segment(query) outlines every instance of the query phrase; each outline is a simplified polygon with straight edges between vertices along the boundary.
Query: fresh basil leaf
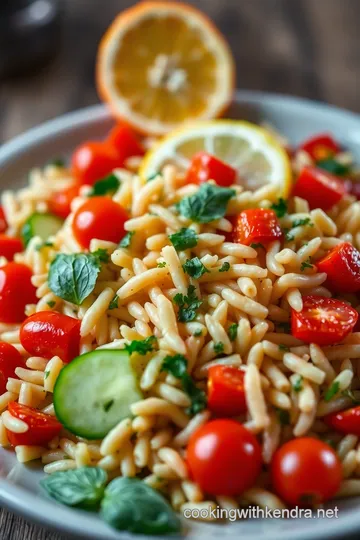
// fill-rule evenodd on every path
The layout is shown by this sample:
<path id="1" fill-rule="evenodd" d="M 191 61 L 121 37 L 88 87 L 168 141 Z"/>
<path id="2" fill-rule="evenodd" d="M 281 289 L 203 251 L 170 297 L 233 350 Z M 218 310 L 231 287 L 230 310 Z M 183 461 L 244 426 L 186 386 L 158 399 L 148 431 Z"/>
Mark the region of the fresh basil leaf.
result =
<path id="1" fill-rule="evenodd" d="M 177 209 L 183 216 L 200 223 L 207 223 L 223 217 L 226 213 L 227 205 L 230 199 L 235 196 L 236 192 L 232 189 L 220 187 L 209 183 L 203 183 L 195 194 L 181 200 L 177 205 Z"/>
<path id="2" fill-rule="evenodd" d="M 115 193 L 119 187 L 121 182 L 113 173 L 103 178 L 94 183 L 91 190 L 89 194 L 90 197 L 95 196 L 100 196 L 105 195 L 111 193 Z"/>
<path id="3" fill-rule="evenodd" d="M 112 527 L 119 530 L 126 530 L 132 533 L 151 535 L 158 535 L 178 532 L 182 529 L 180 520 L 172 509 L 169 504 L 160 493 L 156 491 L 139 479 L 135 478 L 120 477 L 112 481 L 105 490 L 105 496 L 101 504 L 101 517 Z"/>
<path id="4" fill-rule="evenodd" d="M 50 496 L 59 502 L 68 506 L 78 507 L 90 510 L 98 507 L 100 502 L 103 497 L 107 480 L 107 475 L 105 471 L 98 467 L 80 467 L 82 468 L 66 471 L 56 472 L 48 476 L 40 481 L 40 485 L 45 489 Z"/>
<path id="5" fill-rule="evenodd" d="M 193 229 L 189 228 L 181 228 L 179 232 L 169 235 L 170 240 L 176 250 L 177 251 L 181 251 L 192 248 L 196 246 L 198 242 L 198 236 Z"/>
<path id="6" fill-rule="evenodd" d="M 222 342 L 218 342 L 214 344 L 214 352 L 218 355 L 223 353 L 224 351 L 224 344 Z"/>
<path id="7" fill-rule="evenodd" d="M 274 210 L 274 211 L 279 218 L 284 217 L 287 213 L 288 208 L 287 207 L 287 203 L 283 198 L 279 198 L 279 200 L 275 203 L 271 205 L 271 209 Z"/>
<path id="8" fill-rule="evenodd" d="M 328 158 L 326 159 L 320 160 L 316 162 L 316 166 L 330 173 L 341 177 L 349 175 L 351 172 L 351 167 L 343 164 L 333 158 Z"/>
<path id="9" fill-rule="evenodd" d="M 117 295 L 115 293 L 115 295 L 109 304 L 108 309 L 111 310 L 118 308 L 118 299 L 119 299 Z"/>
<path id="10" fill-rule="evenodd" d="M 79 253 L 77 254 L 58 254 L 52 262 L 50 266 L 48 280 L 49 287 L 55 295 L 66 301 L 79 305 L 90 295 L 95 286 L 100 269 L 100 263 L 99 258 L 91 254 Z"/>
<path id="11" fill-rule="evenodd" d="M 178 317 L 179 322 L 189 322 L 193 321 L 196 317 L 196 310 L 201 306 L 203 302 L 197 298 L 195 291 L 196 290 L 195 286 L 191 285 L 188 287 L 187 296 L 179 293 L 174 296 L 173 301 L 179 308 Z"/>
<path id="12" fill-rule="evenodd" d="M 193 278 L 198 279 L 205 273 L 210 273 L 210 271 L 206 268 L 198 257 L 193 257 L 195 258 L 189 259 L 187 260 L 183 266 L 183 268 L 184 272 L 188 274 L 189 276 Z"/>
<path id="13" fill-rule="evenodd" d="M 228 334 L 230 341 L 234 341 L 236 339 L 237 335 L 238 325 L 237 323 L 234 323 L 230 325 L 228 329 Z"/>
<path id="14" fill-rule="evenodd" d="M 157 345 L 157 338 L 154 336 L 150 336 L 142 340 L 134 340 L 129 344 L 124 347 L 130 355 L 135 352 L 141 355 L 145 355 L 148 353 L 153 351 Z"/>
<path id="15" fill-rule="evenodd" d="M 224 262 L 219 270 L 219 272 L 226 272 L 230 270 L 230 266 L 229 262 Z"/>
<path id="16" fill-rule="evenodd" d="M 338 381 L 334 381 L 330 387 L 327 390 L 325 394 L 324 399 L 327 403 L 328 402 L 339 392 L 340 386 L 339 382 Z"/>
<path id="17" fill-rule="evenodd" d="M 127 248 L 130 246 L 132 238 L 135 233 L 135 231 L 131 231 L 127 233 L 126 233 L 124 237 L 122 239 L 119 244 L 119 247 L 126 248 Z"/>
<path id="18" fill-rule="evenodd" d="M 196 386 L 192 378 L 187 371 L 187 360 L 182 354 L 177 354 L 173 356 L 168 355 L 165 358 L 162 365 L 161 371 L 166 371 L 170 373 L 175 377 L 181 380 L 183 390 L 187 393 L 191 400 L 191 404 L 187 412 L 190 414 L 196 414 L 201 411 L 206 407 L 206 396 L 204 392 Z"/>

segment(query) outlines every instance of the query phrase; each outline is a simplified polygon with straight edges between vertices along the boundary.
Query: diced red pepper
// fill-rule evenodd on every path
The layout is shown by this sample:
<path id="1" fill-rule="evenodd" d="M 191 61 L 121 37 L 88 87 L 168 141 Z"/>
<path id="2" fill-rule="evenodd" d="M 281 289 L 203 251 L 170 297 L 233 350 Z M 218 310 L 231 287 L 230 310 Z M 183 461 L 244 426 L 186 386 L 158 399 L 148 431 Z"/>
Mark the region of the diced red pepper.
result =
<path id="1" fill-rule="evenodd" d="M 360 252 L 350 243 L 345 242 L 337 245 L 323 258 L 316 262 L 318 272 L 324 272 L 328 275 L 326 285 L 332 292 L 339 293 L 352 293 L 360 290 Z"/>
<path id="2" fill-rule="evenodd" d="M 307 152 L 314 161 L 319 161 L 333 156 L 340 152 L 341 148 L 331 135 L 324 133 L 326 134 L 321 134 L 308 139 L 300 146 L 300 150 L 301 149 Z"/>
<path id="3" fill-rule="evenodd" d="M 320 208 L 327 211 L 329 209 L 341 200 L 341 199 L 347 192 L 344 182 L 339 179 L 335 176 L 321 169 L 314 167 L 304 167 L 299 176 L 293 190 L 293 195 L 304 199 L 309 203 L 310 209 Z"/>
<path id="4" fill-rule="evenodd" d="M 282 231 L 275 212 L 270 209 L 257 208 L 245 210 L 232 219 L 233 224 L 232 239 L 234 242 L 246 245 L 257 243 L 266 244 L 282 237 Z"/>
<path id="5" fill-rule="evenodd" d="M 245 412 L 247 408 L 245 397 L 244 380 L 244 372 L 234 367 L 222 365 L 216 365 L 209 368 L 208 373 L 208 408 L 215 414 L 219 416 L 237 416 Z"/>
<path id="6" fill-rule="evenodd" d="M 235 169 L 209 153 L 203 152 L 198 152 L 192 159 L 186 178 L 186 183 L 191 184 L 201 184 L 210 180 L 214 180 L 219 186 L 228 187 L 232 185 L 236 182 L 237 172 Z"/>

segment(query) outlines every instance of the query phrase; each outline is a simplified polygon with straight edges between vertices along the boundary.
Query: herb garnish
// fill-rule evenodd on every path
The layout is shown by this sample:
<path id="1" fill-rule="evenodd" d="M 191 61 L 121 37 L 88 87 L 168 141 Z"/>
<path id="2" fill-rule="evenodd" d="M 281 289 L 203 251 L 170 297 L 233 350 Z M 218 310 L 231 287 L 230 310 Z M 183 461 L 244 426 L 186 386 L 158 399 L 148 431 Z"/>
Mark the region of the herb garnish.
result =
<path id="1" fill-rule="evenodd" d="M 225 215 L 228 202 L 236 193 L 234 189 L 224 188 L 207 182 L 202 184 L 199 189 L 195 194 L 183 199 L 176 205 L 179 212 L 185 217 L 199 223 L 207 223 L 221 218 Z"/>
<path id="2" fill-rule="evenodd" d="M 300 374 L 292 385 L 293 390 L 298 393 L 299 392 L 302 390 L 303 377 Z"/>
<path id="3" fill-rule="evenodd" d="M 95 196 L 101 196 L 107 194 L 112 194 L 116 192 L 119 187 L 121 183 L 119 179 L 113 174 L 111 174 L 95 182 L 89 194 L 90 197 Z"/>
<path id="4" fill-rule="evenodd" d="M 115 295 L 109 304 L 108 309 L 111 310 L 118 308 L 118 297 L 116 293 Z"/>
<path id="5" fill-rule="evenodd" d="M 230 270 L 230 266 L 229 262 L 224 262 L 219 270 L 219 272 L 226 272 Z"/>
<path id="6" fill-rule="evenodd" d="M 277 202 L 278 203 L 274 203 L 271 205 L 271 209 L 276 213 L 277 217 L 281 218 L 285 216 L 287 212 L 287 203 L 283 198 L 279 198 Z"/>
<path id="7" fill-rule="evenodd" d="M 195 291 L 196 290 L 195 286 L 191 285 L 188 287 L 187 296 L 180 293 L 176 294 L 173 299 L 174 303 L 179 307 L 178 318 L 179 322 L 189 322 L 193 321 L 196 317 L 196 310 L 201 306 L 203 302 L 197 298 Z"/>
<path id="8" fill-rule="evenodd" d="M 198 257 L 193 257 L 195 258 L 189 259 L 187 260 L 183 266 L 183 268 L 184 272 L 188 274 L 189 276 L 193 278 L 198 279 L 205 273 L 210 273 L 210 272 L 204 265 Z"/>
<path id="9" fill-rule="evenodd" d="M 135 231 L 128 231 L 122 239 L 119 244 L 119 247 L 123 248 L 127 248 L 130 246 L 132 238 L 135 233 Z"/>
<path id="10" fill-rule="evenodd" d="M 153 351 L 157 345 L 157 338 L 154 336 L 150 336 L 142 340 L 134 340 L 130 342 L 130 344 L 125 345 L 125 349 L 130 355 L 135 352 L 141 355 L 145 355 L 148 353 Z"/>
<path id="11" fill-rule="evenodd" d="M 187 249 L 190 249 L 196 246 L 198 242 L 198 236 L 193 229 L 189 228 L 181 228 L 179 231 L 168 236 L 176 251 L 183 251 Z"/>
<path id="12" fill-rule="evenodd" d="M 218 355 L 223 353 L 224 351 L 224 346 L 223 342 L 216 342 L 218 343 L 214 343 L 214 352 Z"/>
<path id="13" fill-rule="evenodd" d="M 324 396 L 324 400 L 327 402 L 328 402 L 339 392 L 340 386 L 339 382 L 338 381 L 334 381 L 330 387 L 327 390 Z"/>

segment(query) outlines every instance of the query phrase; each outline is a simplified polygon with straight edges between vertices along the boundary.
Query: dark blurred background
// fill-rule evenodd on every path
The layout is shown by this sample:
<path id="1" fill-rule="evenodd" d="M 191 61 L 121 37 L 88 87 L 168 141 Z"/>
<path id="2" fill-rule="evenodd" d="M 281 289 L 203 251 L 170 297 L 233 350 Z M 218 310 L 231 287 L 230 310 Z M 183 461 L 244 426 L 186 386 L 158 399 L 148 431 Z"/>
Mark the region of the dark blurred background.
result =
<path id="1" fill-rule="evenodd" d="M 239 88 L 285 93 L 325 101 L 360 113 L 360 103 L 358 85 L 360 78 L 360 0 L 194 0 L 190 2 L 206 12 L 216 23 L 228 38 L 237 62 L 237 84 Z M 126 0 L 0 0 L 0 143 L 46 120 L 75 109 L 97 103 L 98 99 L 94 83 L 94 69 L 97 46 L 102 35 L 116 14 L 136 2 Z M 58 535 L 30 523 L 4 510 L 0 514 L 0 538 L 12 540 L 60 540 Z"/>
<path id="2" fill-rule="evenodd" d="M 360 77 L 360 0 L 193 0 L 192 3 L 207 13 L 227 36 L 237 61 L 237 84 L 240 88 L 265 90 L 290 94 L 321 100 L 360 112 L 360 102 L 357 85 Z M 128 0 L 0 0 L 0 143 L 33 126 L 68 111 L 96 103 L 98 99 L 94 83 L 94 67 L 98 41 L 118 11 L 136 3 Z M 13 27 L 8 25 L 9 15 L 18 6 L 33 4 L 30 18 L 35 19 L 29 24 L 29 13 L 16 21 L 16 35 L 23 36 L 20 45 L 15 43 Z"/>

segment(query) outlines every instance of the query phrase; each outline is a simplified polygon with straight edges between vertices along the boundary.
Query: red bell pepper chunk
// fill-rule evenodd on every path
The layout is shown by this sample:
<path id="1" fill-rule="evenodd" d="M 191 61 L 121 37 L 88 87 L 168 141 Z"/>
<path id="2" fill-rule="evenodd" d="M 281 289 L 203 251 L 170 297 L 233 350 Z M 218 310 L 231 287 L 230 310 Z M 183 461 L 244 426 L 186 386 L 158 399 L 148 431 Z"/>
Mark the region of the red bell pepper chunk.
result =
<path id="1" fill-rule="evenodd" d="M 320 208 L 327 211 L 329 209 L 341 200 L 341 198 L 348 192 L 343 182 L 335 176 L 321 169 L 313 167 L 304 167 L 299 176 L 293 190 L 293 195 L 304 199 L 309 203 L 310 209 Z"/>
<path id="2" fill-rule="evenodd" d="M 237 172 L 236 170 L 211 154 L 204 152 L 198 152 L 192 159 L 186 178 L 186 183 L 191 184 L 201 184 L 210 180 L 214 180 L 219 186 L 228 187 L 232 185 L 236 182 Z"/>
<path id="3" fill-rule="evenodd" d="M 327 276 L 326 286 L 332 291 L 336 293 L 352 293 L 360 290 L 360 252 L 350 243 L 345 242 L 337 245 L 323 258 L 315 263 L 319 272 L 325 272 Z"/>
<path id="4" fill-rule="evenodd" d="M 247 408 L 245 397 L 244 380 L 244 372 L 234 367 L 220 365 L 216 365 L 209 368 L 208 375 L 208 408 L 215 414 L 219 416 L 237 416 L 245 412 Z"/>
<path id="5" fill-rule="evenodd" d="M 282 231 L 276 215 L 274 211 L 270 209 L 257 208 L 245 210 L 232 219 L 233 224 L 232 239 L 234 242 L 246 245 L 257 243 L 266 244 L 282 237 Z"/>
<path id="6" fill-rule="evenodd" d="M 333 156 L 340 152 L 341 148 L 333 138 L 331 135 L 324 133 L 326 134 L 321 134 L 308 139 L 300 145 L 300 150 L 301 149 L 307 152 L 314 161 L 319 161 Z"/>

